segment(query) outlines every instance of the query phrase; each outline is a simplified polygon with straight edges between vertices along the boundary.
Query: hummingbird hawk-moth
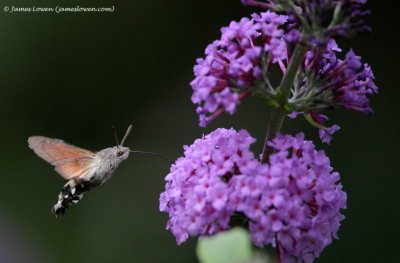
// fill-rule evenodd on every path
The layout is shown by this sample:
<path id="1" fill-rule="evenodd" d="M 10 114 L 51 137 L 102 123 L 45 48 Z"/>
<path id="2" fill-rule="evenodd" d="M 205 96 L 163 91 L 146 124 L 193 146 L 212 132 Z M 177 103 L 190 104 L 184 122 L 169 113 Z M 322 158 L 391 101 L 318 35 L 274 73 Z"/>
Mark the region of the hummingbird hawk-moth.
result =
<path id="1" fill-rule="evenodd" d="M 68 207 L 72 204 L 76 203 L 82 198 L 84 193 L 105 183 L 111 176 L 120 163 L 128 158 L 130 152 L 141 152 L 139 151 L 132 151 L 127 147 L 122 146 L 132 129 L 132 125 L 130 125 L 127 130 L 120 145 L 116 135 L 117 146 L 106 148 L 97 152 L 92 152 L 69 144 L 59 139 L 54 139 L 42 136 L 32 136 L 28 138 L 29 147 L 40 157 L 55 167 L 55 171 L 68 181 L 63 187 L 59 193 L 57 203 L 53 206 L 52 211 L 55 215 L 63 215 Z M 145 153 L 152 153 L 150 152 L 142 152 Z"/>

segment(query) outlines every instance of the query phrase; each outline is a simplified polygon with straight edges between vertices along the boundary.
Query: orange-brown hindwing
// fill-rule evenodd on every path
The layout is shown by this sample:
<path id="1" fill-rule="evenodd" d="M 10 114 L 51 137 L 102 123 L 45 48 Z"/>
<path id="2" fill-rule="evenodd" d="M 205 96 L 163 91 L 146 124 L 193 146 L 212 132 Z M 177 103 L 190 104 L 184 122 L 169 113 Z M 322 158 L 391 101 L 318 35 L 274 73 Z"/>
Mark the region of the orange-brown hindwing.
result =
<path id="1" fill-rule="evenodd" d="M 55 166 L 55 170 L 62 176 L 66 179 L 69 179 L 83 175 L 88 169 L 93 160 L 94 154 L 93 152 L 83 149 L 74 146 L 66 143 L 61 140 L 57 139 L 53 139 L 41 136 L 33 136 L 28 138 L 29 147 L 32 148 L 37 155 L 46 161 Z"/>
<path id="2" fill-rule="evenodd" d="M 83 158 L 85 159 L 81 159 L 67 160 L 59 164 L 56 164 L 55 170 L 62 176 L 66 179 L 71 179 L 77 177 L 79 177 L 84 174 L 90 169 L 90 165 L 93 161 L 92 158 Z"/>

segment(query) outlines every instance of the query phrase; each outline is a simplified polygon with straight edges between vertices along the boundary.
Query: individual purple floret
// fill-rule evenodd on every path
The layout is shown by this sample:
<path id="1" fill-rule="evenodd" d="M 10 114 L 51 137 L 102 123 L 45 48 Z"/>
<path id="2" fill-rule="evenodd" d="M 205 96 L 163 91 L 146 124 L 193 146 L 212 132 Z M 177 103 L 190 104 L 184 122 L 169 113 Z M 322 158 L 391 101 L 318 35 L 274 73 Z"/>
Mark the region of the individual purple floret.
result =
<path id="1" fill-rule="evenodd" d="M 210 235 L 229 228 L 230 218 L 236 209 L 236 205 L 232 198 L 235 191 L 231 183 L 231 178 L 243 173 L 251 177 L 256 174 L 259 163 L 254 157 L 253 153 L 249 151 L 249 147 L 255 140 L 244 130 L 238 131 L 220 128 L 202 138 L 197 140 L 190 146 L 185 146 L 184 156 L 178 159 L 171 167 L 170 173 L 166 177 L 166 190 L 160 195 L 160 210 L 169 213 L 169 219 L 167 226 L 175 236 L 178 244 L 184 242 L 189 236 L 204 235 Z"/>
<path id="2" fill-rule="evenodd" d="M 240 175 L 231 179 L 238 194 L 236 198 L 240 204 L 237 208 L 250 218 L 249 228 L 253 242 L 260 247 L 270 244 L 279 249 L 282 262 L 296 262 L 293 257 L 310 262 L 320 254 L 325 247 L 331 243 L 333 238 L 337 238 L 337 231 L 344 217 L 339 210 L 346 208 L 346 193 L 342 191 L 342 185 L 338 183 L 340 177 L 338 173 L 333 171 L 328 158 L 323 151 L 316 151 L 312 142 L 304 140 L 304 134 L 299 134 L 295 137 L 287 135 L 278 135 L 270 144 L 277 152 L 271 155 L 269 161 L 269 167 L 265 166 L 260 167 L 257 176 Z"/>
<path id="3" fill-rule="evenodd" d="M 260 84 L 263 88 L 265 84 L 265 72 L 270 64 L 286 59 L 287 52 L 286 47 L 286 42 L 282 37 L 284 32 L 281 28 L 288 18 L 268 11 L 260 14 L 253 14 L 251 19 L 247 18 L 243 18 L 238 22 L 232 21 L 229 26 L 221 29 L 222 34 L 220 39 L 215 41 L 206 48 L 205 53 L 206 57 L 197 59 L 197 64 L 194 68 L 194 72 L 196 77 L 191 83 L 193 91 L 192 102 L 198 105 L 197 109 L 200 119 L 200 126 L 205 126 L 218 116 L 225 112 L 233 114 L 240 100 L 252 94 Z"/>
<path id="4" fill-rule="evenodd" d="M 336 131 L 340 130 L 340 126 L 336 125 L 334 125 L 325 129 L 320 129 L 319 131 L 319 135 L 322 141 L 323 142 L 329 144 L 332 138 L 332 136 Z"/>

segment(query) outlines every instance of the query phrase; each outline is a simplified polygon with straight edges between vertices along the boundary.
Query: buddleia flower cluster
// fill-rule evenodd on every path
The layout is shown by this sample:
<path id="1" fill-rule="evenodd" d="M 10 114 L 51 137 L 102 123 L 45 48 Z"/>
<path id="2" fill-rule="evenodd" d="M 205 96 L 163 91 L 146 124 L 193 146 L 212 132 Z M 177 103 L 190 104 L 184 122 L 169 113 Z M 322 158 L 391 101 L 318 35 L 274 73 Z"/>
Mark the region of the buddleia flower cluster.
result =
<path id="1" fill-rule="evenodd" d="M 275 248 L 278 262 L 312 262 L 335 239 L 341 222 L 345 218 L 341 211 L 346 208 L 346 194 L 342 188 L 339 174 L 331 167 L 329 158 L 300 132 L 296 136 L 282 134 L 280 130 L 286 117 L 294 118 L 300 114 L 313 126 L 319 129 L 319 135 L 323 142 L 330 143 L 333 134 L 341 128 L 335 124 L 328 125 L 328 112 L 335 109 L 345 109 L 369 114 L 373 112 L 369 102 L 370 96 L 378 91 L 371 68 L 352 49 L 343 53 L 335 39 L 371 31 L 362 19 L 370 13 L 362 9 L 366 0 L 242 0 L 243 4 L 266 9 L 221 28 L 221 37 L 207 46 L 204 57 L 197 59 L 194 68 L 195 79 L 190 83 L 193 91 L 192 101 L 196 106 L 200 126 L 205 127 L 224 113 L 234 114 L 243 99 L 253 97 L 264 100 L 272 111 L 262 153 L 253 153 L 249 148 L 256 140 L 246 131 L 220 128 L 196 140 L 189 146 L 185 146 L 183 156 L 176 160 L 165 179 L 166 185 L 160 196 L 160 210 L 168 214 L 167 228 L 173 233 L 178 244 L 185 242 L 190 236 L 211 236 L 222 231 L 228 231 L 234 226 L 241 226 L 249 231 L 253 244 L 260 247 L 270 245 Z"/>
<path id="2" fill-rule="evenodd" d="M 264 88 L 265 75 L 272 63 L 273 64 L 282 63 L 282 60 L 286 59 L 287 53 L 286 41 L 283 40 L 284 33 L 282 26 L 287 20 L 287 16 L 278 15 L 268 11 L 260 14 L 253 14 L 252 18 L 243 18 L 238 22 L 232 21 L 229 26 L 221 29 L 221 38 L 215 41 L 208 46 L 205 51 L 206 57 L 197 59 L 197 64 L 194 68 L 194 72 L 196 77 L 191 83 L 193 89 L 192 102 L 198 105 L 197 112 L 200 117 L 200 126 L 205 126 L 225 111 L 233 115 L 240 100 L 256 92 L 258 87 Z M 267 94 L 275 93 L 273 89 L 270 89 Z"/>
<path id="3" fill-rule="evenodd" d="M 333 170 L 328 159 L 323 151 L 316 151 L 312 142 L 305 140 L 301 133 L 296 136 L 280 135 L 269 143 L 277 152 L 270 156 L 269 164 L 261 164 L 249 149 L 250 145 L 256 141 L 245 130 L 237 131 L 220 128 L 196 141 L 191 146 L 185 146 L 184 156 L 176 160 L 165 180 L 167 181 L 166 190 L 160 195 L 160 210 L 169 213 L 167 228 L 171 230 L 179 245 L 190 236 L 209 235 L 230 229 L 234 224 L 247 225 L 255 245 L 262 247 L 268 244 L 277 245 L 282 255 L 289 258 L 295 256 L 304 259 L 314 258 L 335 238 L 340 222 L 344 217 L 340 211 L 346 207 L 346 196 L 339 181 L 339 174 Z"/>
<path id="4" fill-rule="evenodd" d="M 215 41 L 206 48 L 205 57 L 197 59 L 197 64 L 194 68 L 195 78 L 191 83 L 193 91 L 192 102 L 196 104 L 201 126 L 205 127 L 213 120 L 225 112 L 233 114 L 241 100 L 251 95 L 257 96 L 267 100 L 268 104 L 278 106 L 281 98 L 279 91 L 279 86 L 273 87 L 270 75 L 274 66 L 285 73 L 294 50 L 293 43 L 299 43 L 307 46 L 305 58 L 299 67 L 296 79 L 292 86 L 290 95 L 284 106 L 288 113 L 301 112 L 305 114 L 320 115 L 323 111 L 337 108 L 341 108 L 359 111 L 365 113 L 372 113 L 369 103 L 369 97 L 379 89 L 374 83 L 374 75 L 369 65 L 362 62 L 360 57 L 351 50 L 340 59 L 338 55 L 341 51 L 334 39 L 327 37 L 320 41 L 312 41 L 306 33 L 302 38 L 298 30 L 293 28 L 293 22 L 288 15 L 281 15 L 268 11 L 257 14 L 253 14 L 251 18 L 243 18 L 238 22 L 232 21 L 229 26 L 221 29 L 222 34 L 220 39 Z M 315 118 L 307 118 L 314 121 L 317 127 L 322 130 L 320 134 L 331 135 L 338 130 L 337 126 L 327 127 Z M 321 137 L 324 142 L 328 142 L 327 137 Z M 343 6 L 351 5 L 348 3 Z"/>

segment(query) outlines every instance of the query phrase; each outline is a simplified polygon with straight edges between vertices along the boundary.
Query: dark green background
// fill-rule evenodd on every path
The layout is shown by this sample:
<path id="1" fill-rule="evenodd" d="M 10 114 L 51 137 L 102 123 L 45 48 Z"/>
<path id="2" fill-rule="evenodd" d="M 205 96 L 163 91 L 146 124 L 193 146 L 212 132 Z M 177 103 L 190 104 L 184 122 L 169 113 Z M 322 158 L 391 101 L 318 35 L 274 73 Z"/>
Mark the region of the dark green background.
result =
<path id="1" fill-rule="evenodd" d="M 50 166 L 36 156 L 27 146 L 27 136 L 40 135 L 60 138 L 84 148 L 98 150 L 115 145 L 110 126 L 116 125 L 121 136 L 130 122 L 134 124 L 134 130 L 126 143 L 132 149 L 161 152 L 173 160 L 182 154 L 182 146 L 218 127 L 231 127 L 248 129 L 258 140 L 253 146 L 254 152 L 260 152 L 270 110 L 261 100 L 249 99 L 243 102 L 234 116 L 224 115 L 206 129 L 198 128 L 194 105 L 190 103 L 191 90 L 189 83 L 193 78 L 192 68 L 196 57 L 202 56 L 205 46 L 219 36 L 219 28 L 250 14 L 254 9 L 242 6 L 239 0 L 225 1 L 206 0 L 202 1 L 128 0 L 108 1 L 0 1 L 0 161 L 0 263 L 48 262 L 63 263 L 77 262 L 196 262 L 194 251 L 195 237 L 178 247 L 171 233 L 165 230 L 167 215 L 158 212 L 158 197 L 164 186 L 164 176 L 168 173 L 169 165 L 159 159 L 150 156 L 134 155 L 124 162 L 106 185 L 89 193 L 62 218 L 55 219 L 50 210 L 64 181 Z M 400 245 L 399 178 L 399 65 L 399 46 L 396 8 L 370 0 L 373 14 L 367 21 L 374 33 L 341 42 L 346 51 L 350 47 L 373 67 L 380 93 L 370 99 L 375 114 L 369 116 L 349 111 L 336 111 L 328 114 L 334 122 L 342 126 L 329 147 L 318 142 L 318 147 L 326 149 L 336 170 L 341 173 L 344 187 L 348 194 L 348 209 L 339 234 L 340 240 L 327 247 L 317 262 L 398 262 Z M 115 5 L 115 13 L 11 13 L 2 12 L 4 6 L 78 6 L 97 7 Z M 308 138 L 317 140 L 317 131 L 300 119 L 284 123 L 284 131 L 293 134 L 303 130 Z"/>

